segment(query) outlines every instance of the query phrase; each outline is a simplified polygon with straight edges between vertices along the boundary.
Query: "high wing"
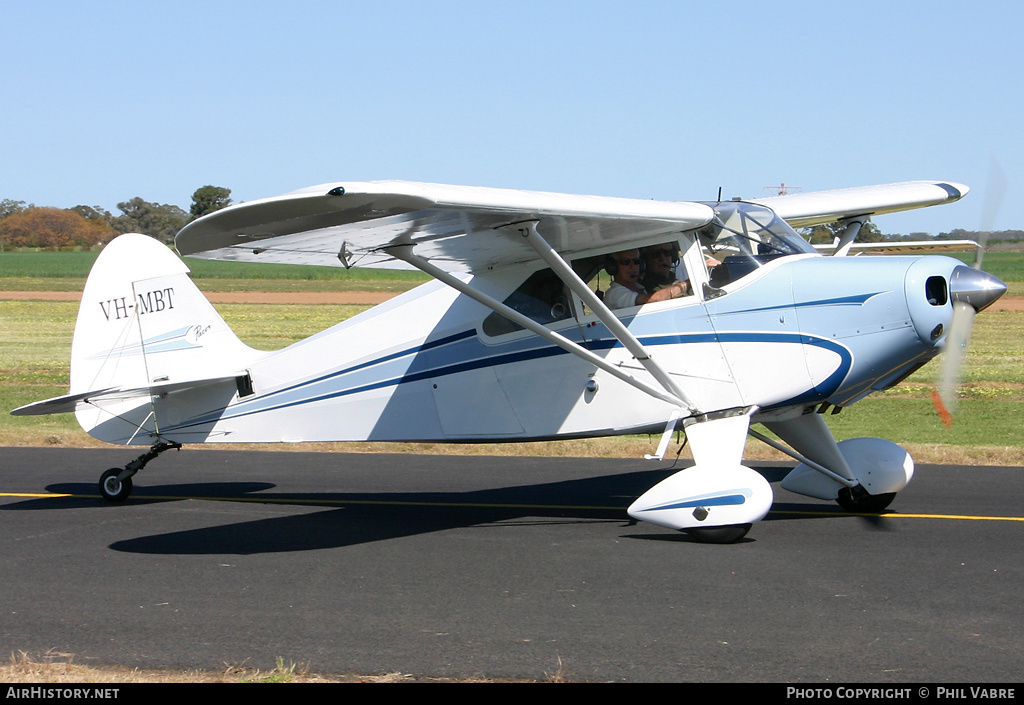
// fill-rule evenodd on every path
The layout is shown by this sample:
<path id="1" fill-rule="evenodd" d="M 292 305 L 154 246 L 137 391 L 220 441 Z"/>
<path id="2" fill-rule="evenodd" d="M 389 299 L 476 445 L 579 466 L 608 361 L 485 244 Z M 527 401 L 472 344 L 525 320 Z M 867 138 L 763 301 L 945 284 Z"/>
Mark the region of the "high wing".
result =
<path id="1" fill-rule="evenodd" d="M 314 265 L 407 268 L 407 263 L 394 258 L 387 248 L 412 244 L 417 254 L 447 271 L 479 272 L 539 258 L 538 254 L 505 225 L 527 221 L 542 222 L 547 240 L 564 255 L 605 246 L 623 246 L 706 225 L 714 216 L 711 206 L 692 202 L 671 202 L 391 181 L 323 184 L 285 195 L 231 206 L 191 223 L 178 234 L 175 242 L 180 253 L 200 258 Z"/>
<path id="2" fill-rule="evenodd" d="M 567 257 L 578 252 L 627 247 L 655 240 L 660 236 L 703 226 L 714 218 L 713 205 L 683 201 L 659 201 L 395 181 L 324 183 L 281 196 L 234 205 L 194 221 L 177 234 L 176 245 L 182 255 L 221 260 L 354 267 L 410 268 L 408 263 L 393 256 L 389 248 L 413 244 L 416 254 L 446 271 L 482 272 L 537 259 L 538 254 L 505 225 L 532 220 L 540 225 L 553 248 Z M 756 199 L 752 201 L 770 208 L 795 228 L 955 202 L 969 192 L 966 186 L 949 182 L 916 181 Z"/>
<path id="3" fill-rule="evenodd" d="M 958 183 L 933 181 L 914 181 L 883 185 L 859 187 L 817 192 L 800 193 L 752 200 L 756 203 L 769 207 L 794 228 L 808 227 L 861 216 L 866 217 L 955 202 L 968 193 L 968 187 Z"/>

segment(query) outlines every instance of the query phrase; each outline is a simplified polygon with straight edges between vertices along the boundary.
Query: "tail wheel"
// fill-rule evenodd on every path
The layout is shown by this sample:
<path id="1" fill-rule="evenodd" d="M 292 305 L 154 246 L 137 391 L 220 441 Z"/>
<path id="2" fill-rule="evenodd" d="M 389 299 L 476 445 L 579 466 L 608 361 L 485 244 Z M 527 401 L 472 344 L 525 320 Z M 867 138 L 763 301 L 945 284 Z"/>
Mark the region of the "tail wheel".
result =
<path id="1" fill-rule="evenodd" d="M 725 544 L 737 542 L 746 536 L 752 525 L 748 523 L 746 524 L 741 524 L 711 527 L 685 529 L 686 532 L 699 542 L 713 544 Z"/>
<path id="2" fill-rule="evenodd" d="M 859 486 L 852 489 L 844 487 L 840 490 L 836 502 L 845 510 L 852 513 L 879 513 L 883 511 L 889 506 L 896 496 L 895 492 L 870 495 Z"/>
<path id="3" fill-rule="evenodd" d="M 100 492 L 105 499 L 112 502 L 124 501 L 132 493 L 133 485 L 131 478 L 119 479 L 119 475 L 123 472 L 123 468 L 112 468 L 102 474 L 99 484 L 99 488 Z"/>

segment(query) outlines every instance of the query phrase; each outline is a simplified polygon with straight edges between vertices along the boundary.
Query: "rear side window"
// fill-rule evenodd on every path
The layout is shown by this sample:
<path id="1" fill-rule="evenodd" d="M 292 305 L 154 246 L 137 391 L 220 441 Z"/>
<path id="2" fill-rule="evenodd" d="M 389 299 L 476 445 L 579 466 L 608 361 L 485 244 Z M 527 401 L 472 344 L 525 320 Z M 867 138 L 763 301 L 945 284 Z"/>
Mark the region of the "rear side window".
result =
<path id="1" fill-rule="evenodd" d="M 502 302 L 507 306 L 537 322 L 544 325 L 568 318 L 571 314 L 566 289 L 563 283 L 551 269 L 544 269 L 534 273 L 508 297 Z M 494 311 L 484 320 L 482 328 L 484 333 L 489 336 L 497 336 L 524 329 L 520 326 Z"/>

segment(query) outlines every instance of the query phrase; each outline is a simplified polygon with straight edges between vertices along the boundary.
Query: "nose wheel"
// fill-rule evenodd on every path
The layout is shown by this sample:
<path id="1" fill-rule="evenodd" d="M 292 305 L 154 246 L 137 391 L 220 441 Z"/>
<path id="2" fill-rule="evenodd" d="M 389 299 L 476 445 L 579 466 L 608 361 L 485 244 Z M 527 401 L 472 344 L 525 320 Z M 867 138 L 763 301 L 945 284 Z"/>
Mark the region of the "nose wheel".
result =
<path id="1" fill-rule="evenodd" d="M 886 509 L 896 496 L 896 492 L 884 493 L 873 495 L 867 493 L 861 485 L 850 488 L 841 488 L 835 501 L 847 512 L 856 513 L 880 513 Z"/>
<path id="2" fill-rule="evenodd" d="M 99 483 L 99 490 L 104 499 L 111 502 L 121 502 L 128 498 L 132 491 L 133 487 L 132 477 L 138 472 L 150 461 L 154 459 L 166 450 L 174 449 L 178 450 L 183 446 L 179 443 L 158 442 L 153 445 L 148 452 L 131 461 L 123 468 L 111 468 L 102 474 Z"/>

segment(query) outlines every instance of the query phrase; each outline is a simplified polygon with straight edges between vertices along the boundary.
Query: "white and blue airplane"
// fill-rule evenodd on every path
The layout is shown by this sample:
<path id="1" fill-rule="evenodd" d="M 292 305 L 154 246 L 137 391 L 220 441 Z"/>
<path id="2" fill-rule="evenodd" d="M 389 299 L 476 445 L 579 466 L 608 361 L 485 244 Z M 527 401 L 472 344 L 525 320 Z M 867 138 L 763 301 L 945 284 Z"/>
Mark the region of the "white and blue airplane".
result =
<path id="1" fill-rule="evenodd" d="M 630 516 L 714 542 L 737 541 L 768 512 L 774 498 L 768 481 L 741 463 L 748 434 L 781 450 L 798 461 L 781 486 L 859 512 L 881 512 L 913 477 L 913 460 L 896 443 L 872 437 L 836 442 L 823 417 L 899 382 L 947 348 L 963 349 L 967 338 L 955 331 L 1006 291 L 1003 282 L 946 256 L 853 256 L 859 227 L 871 216 L 958 201 L 969 190 L 960 184 L 921 181 L 765 198 L 750 202 L 666 202 L 390 181 L 332 183 L 226 208 L 190 223 L 175 239 L 180 255 L 234 261 L 419 269 L 434 280 L 283 350 L 253 350 L 238 339 L 190 279 L 184 261 L 157 241 L 137 233 L 119 236 L 102 251 L 86 284 L 72 343 L 70 394 L 19 408 L 13 414 L 75 413 L 85 431 L 108 443 L 151 446 L 147 454 L 103 474 L 99 490 L 112 502 L 128 498 L 135 473 L 163 451 L 190 443 L 369 441 L 506 442 L 647 433 L 662 434 L 653 459 L 663 458 L 674 432 L 682 429 L 696 462 L 652 487 L 628 508 Z M 667 244 L 677 253 L 679 285 L 663 300 L 613 309 L 603 300 L 618 262 L 635 262 L 640 249 Z M 833 221 L 847 223 L 830 256 L 822 256 L 793 229 Z"/>

